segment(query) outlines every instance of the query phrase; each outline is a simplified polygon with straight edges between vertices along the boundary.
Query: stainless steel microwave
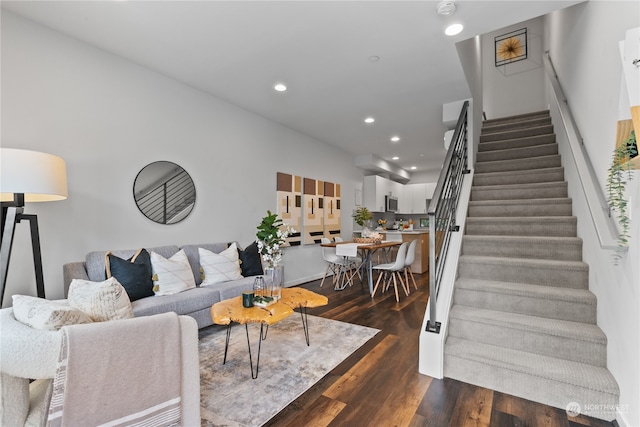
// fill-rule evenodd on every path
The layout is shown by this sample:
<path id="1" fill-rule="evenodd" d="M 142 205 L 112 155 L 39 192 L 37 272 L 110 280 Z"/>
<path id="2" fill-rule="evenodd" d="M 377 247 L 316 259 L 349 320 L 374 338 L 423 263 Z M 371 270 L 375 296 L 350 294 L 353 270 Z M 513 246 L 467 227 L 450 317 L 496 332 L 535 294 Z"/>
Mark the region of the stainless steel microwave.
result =
<path id="1" fill-rule="evenodd" d="M 389 196 L 385 196 L 385 211 L 388 212 L 397 212 L 398 210 L 398 199 L 397 197 Z"/>

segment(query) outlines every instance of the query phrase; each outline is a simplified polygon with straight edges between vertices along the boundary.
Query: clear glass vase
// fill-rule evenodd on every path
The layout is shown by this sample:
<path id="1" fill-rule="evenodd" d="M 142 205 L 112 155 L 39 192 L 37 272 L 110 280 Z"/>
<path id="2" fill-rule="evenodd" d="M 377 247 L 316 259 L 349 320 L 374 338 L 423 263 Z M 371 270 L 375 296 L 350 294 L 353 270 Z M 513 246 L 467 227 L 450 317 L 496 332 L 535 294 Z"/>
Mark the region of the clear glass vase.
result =
<path id="1" fill-rule="evenodd" d="M 268 267 L 264 270 L 269 296 L 273 297 L 276 300 L 280 300 L 282 292 L 283 280 L 283 266 L 280 265 L 276 266 Z"/>

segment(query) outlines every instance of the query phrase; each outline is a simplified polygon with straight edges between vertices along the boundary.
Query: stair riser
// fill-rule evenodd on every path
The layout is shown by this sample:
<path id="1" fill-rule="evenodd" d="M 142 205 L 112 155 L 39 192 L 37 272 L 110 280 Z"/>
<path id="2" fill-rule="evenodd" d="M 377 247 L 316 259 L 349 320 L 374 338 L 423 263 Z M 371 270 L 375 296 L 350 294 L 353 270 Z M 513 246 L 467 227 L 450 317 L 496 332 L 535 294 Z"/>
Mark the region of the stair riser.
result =
<path id="1" fill-rule="evenodd" d="M 596 306 L 575 301 L 565 301 L 535 298 L 527 296 L 481 291 L 470 289 L 457 288 L 454 294 L 454 304 L 458 304 L 492 310 L 564 320 L 594 324 L 596 323 Z"/>
<path id="2" fill-rule="evenodd" d="M 481 131 L 484 134 L 499 132 L 530 127 L 536 127 L 548 125 L 552 124 L 551 118 L 548 115 L 547 117 L 533 118 L 528 120 L 524 120 L 508 123 L 496 124 L 490 125 L 483 124 Z"/>
<path id="3" fill-rule="evenodd" d="M 541 145 L 529 147 L 517 148 L 511 148 L 502 150 L 486 151 L 477 153 L 477 162 L 482 162 L 506 160 L 521 159 L 559 154 L 558 153 L 558 144 L 547 144 L 545 145 Z"/>
<path id="4" fill-rule="evenodd" d="M 541 111 L 505 117 L 483 120 L 483 126 L 487 126 L 489 127 L 498 125 L 509 124 L 513 124 L 525 121 L 525 122 L 531 120 L 539 118 L 544 118 L 549 117 L 549 110 L 545 110 Z"/>
<path id="5" fill-rule="evenodd" d="M 561 168 L 552 169 L 539 171 L 528 171 L 508 172 L 491 174 L 475 173 L 473 181 L 473 186 L 500 185 L 526 184 L 531 183 L 554 182 L 560 182 L 564 181 L 564 170 Z"/>
<path id="6" fill-rule="evenodd" d="M 492 142 L 486 142 L 478 145 L 478 151 L 480 152 L 527 147 L 541 145 L 552 144 L 556 143 L 556 138 L 555 134 L 549 134 L 545 135 L 541 135 L 537 136 Z"/>
<path id="7" fill-rule="evenodd" d="M 459 277 L 484 280 L 492 280 L 504 282 L 514 282 L 546 286 L 576 289 L 588 289 L 588 268 L 576 268 L 566 269 L 552 265 L 543 268 L 536 265 L 501 263 L 486 263 L 468 262 L 461 258 L 458 269 Z"/>
<path id="8" fill-rule="evenodd" d="M 523 222 L 511 223 L 507 222 L 509 217 L 504 217 L 505 219 L 501 221 L 489 221 L 475 222 L 473 218 L 468 218 L 465 230 L 466 234 L 473 235 L 521 236 L 537 236 L 560 237 L 576 237 L 576 223 L 560 223 L 548 224 L 535 222 L 521 223 Z"/>
<path id="9" fill-rule="evenodd" d="M 581 244 L 566 244 L 560 243 L 556 244 L 503 242 L 489 239 L 485 240 L 475 240 L 471 241 L 463 238 L 462 255 L 470 255 L 491 256 L 513 258 L 520 258 L 543 259 L 570 261 L 580 261 L 582 258 L 582 249 Z"/>
<path id="10" fill-rule="evenodd" d="M 572 207 L 570 203 L 568 204 L 529 205 L 531 204 L 513 205 L 481 206 L 469 206 L 468 216 L 473 217 L 492 217 L 525 216 L 572 216 Z"/>
<path id="11" fill-rule="evenodd" d="M 480 139 L 480 143 L 484 142 L 497 141 L 527 137 L 538 135 L 550 134 L 553 133 L 553 128 L 552 124 L 547 126 L 542 126 L 522 129 L 518 129 L 509 131 L 494 133 L 485 134 L 481 134 Z"/>
<path id="12" fill-rule="evenodd" d="M 527 159 L 520 159 L 505 161 L 488 162 L 476 163 L 475 168 L 475 173 L 505 172 L 512 171 L 520 171 L 530 169 L 540 169 L 560 167 L 561 165 L 561 159 L 559 155 L 553 155 Z"/>
<path id="13" fill-rule="evenodd" d="M 550 335 L 539 331 L 524 330 L 503 325 L 498 325 L 491 323 L 487 324 L 480 321 L 472 321 L 467 319 L 451 318 L 448 329 L 449 336 L 453 336 L 472 341 L 482 342 L 488 344 L 559 358 L 572 361 L 606 367 L 606 344 L 582 340 L 570 337 Z M 486 333 L 490 329 L 492 333 Z"/>
<path id="14" fill-rule="evenodd" d="M 617 404 L 617 396 L 585 388 L 578 389 L 573 385 L 515 371 L 506 367 L 498 367 L 477 361 L 469 360 L 447 353 L 445 349 L 444 376 L 450 378 L 477 385 L 504 393 L 539 402 L 547 405 L 566 410 L 568 403 L 576 401 L 581 405 L 583 415 L 592 416 L 610 421 L 615 419 L 615 408 Z M 606 412 L 603 408 L 612 408 Z"/>
<path id="15" fill-rule="evenodd" d="M 566 198 L 568 195 L 567 186 L 565 182 L 554 186 L 548 186 L 537 188 L 506 188 L 502 189 L 498 188 L 492 189 L 486 189 L 482 187 L 472 188 L 471 197 L 471 201 L 498 200 L 531 199 L 548 198 Z"/>

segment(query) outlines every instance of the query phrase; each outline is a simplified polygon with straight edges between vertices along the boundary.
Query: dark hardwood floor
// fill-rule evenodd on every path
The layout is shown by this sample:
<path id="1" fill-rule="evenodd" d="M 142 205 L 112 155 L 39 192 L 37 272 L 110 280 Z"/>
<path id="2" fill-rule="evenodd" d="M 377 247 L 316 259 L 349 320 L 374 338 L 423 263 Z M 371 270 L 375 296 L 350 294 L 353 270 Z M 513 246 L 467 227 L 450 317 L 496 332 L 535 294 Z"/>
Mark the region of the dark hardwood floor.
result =
<path id="1" fill-rule="evenodd" d="M 589 426 L 597 427 L 615 425 L 603 421 L 582 416 L 570 417 L 562 410 L 450 379 L 441 380 L 418 374 L 418 355 L 419 333 L 428 297 L 427 275 L 415 275 L 419 290 L 413 289 L 408 298 L 402 294 L 398 304 L 392 290 L 372 298 L 360 285 L 358 279 L 354 286 L 343 291 L 334 291 L 329 279 L 321 289 L 319 280 L 301 286 L 329 297 L 328 306 L 308 310 L 309 314 L 380 329 L 382 331 L 268 422 L 267 426 L 492 426 L 500 427 L 515 426 L 564 426 L 568 427 Z"/>

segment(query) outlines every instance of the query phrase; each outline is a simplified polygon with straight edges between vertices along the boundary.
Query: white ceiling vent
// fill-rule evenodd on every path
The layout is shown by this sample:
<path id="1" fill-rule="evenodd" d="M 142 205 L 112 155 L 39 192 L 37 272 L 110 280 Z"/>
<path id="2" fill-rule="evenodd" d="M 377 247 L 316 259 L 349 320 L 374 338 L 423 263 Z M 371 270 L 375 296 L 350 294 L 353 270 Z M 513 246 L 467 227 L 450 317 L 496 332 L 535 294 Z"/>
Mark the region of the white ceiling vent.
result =
<path id="1" fill-rule="evenodd" d="M 454 14 L 456 10 L 456 5 L 455 1 L 448 0 L 444 0 L 440 2 L 439 2 L 437 6 L 437 14 L 441 16 L 450 16 Z"/>

